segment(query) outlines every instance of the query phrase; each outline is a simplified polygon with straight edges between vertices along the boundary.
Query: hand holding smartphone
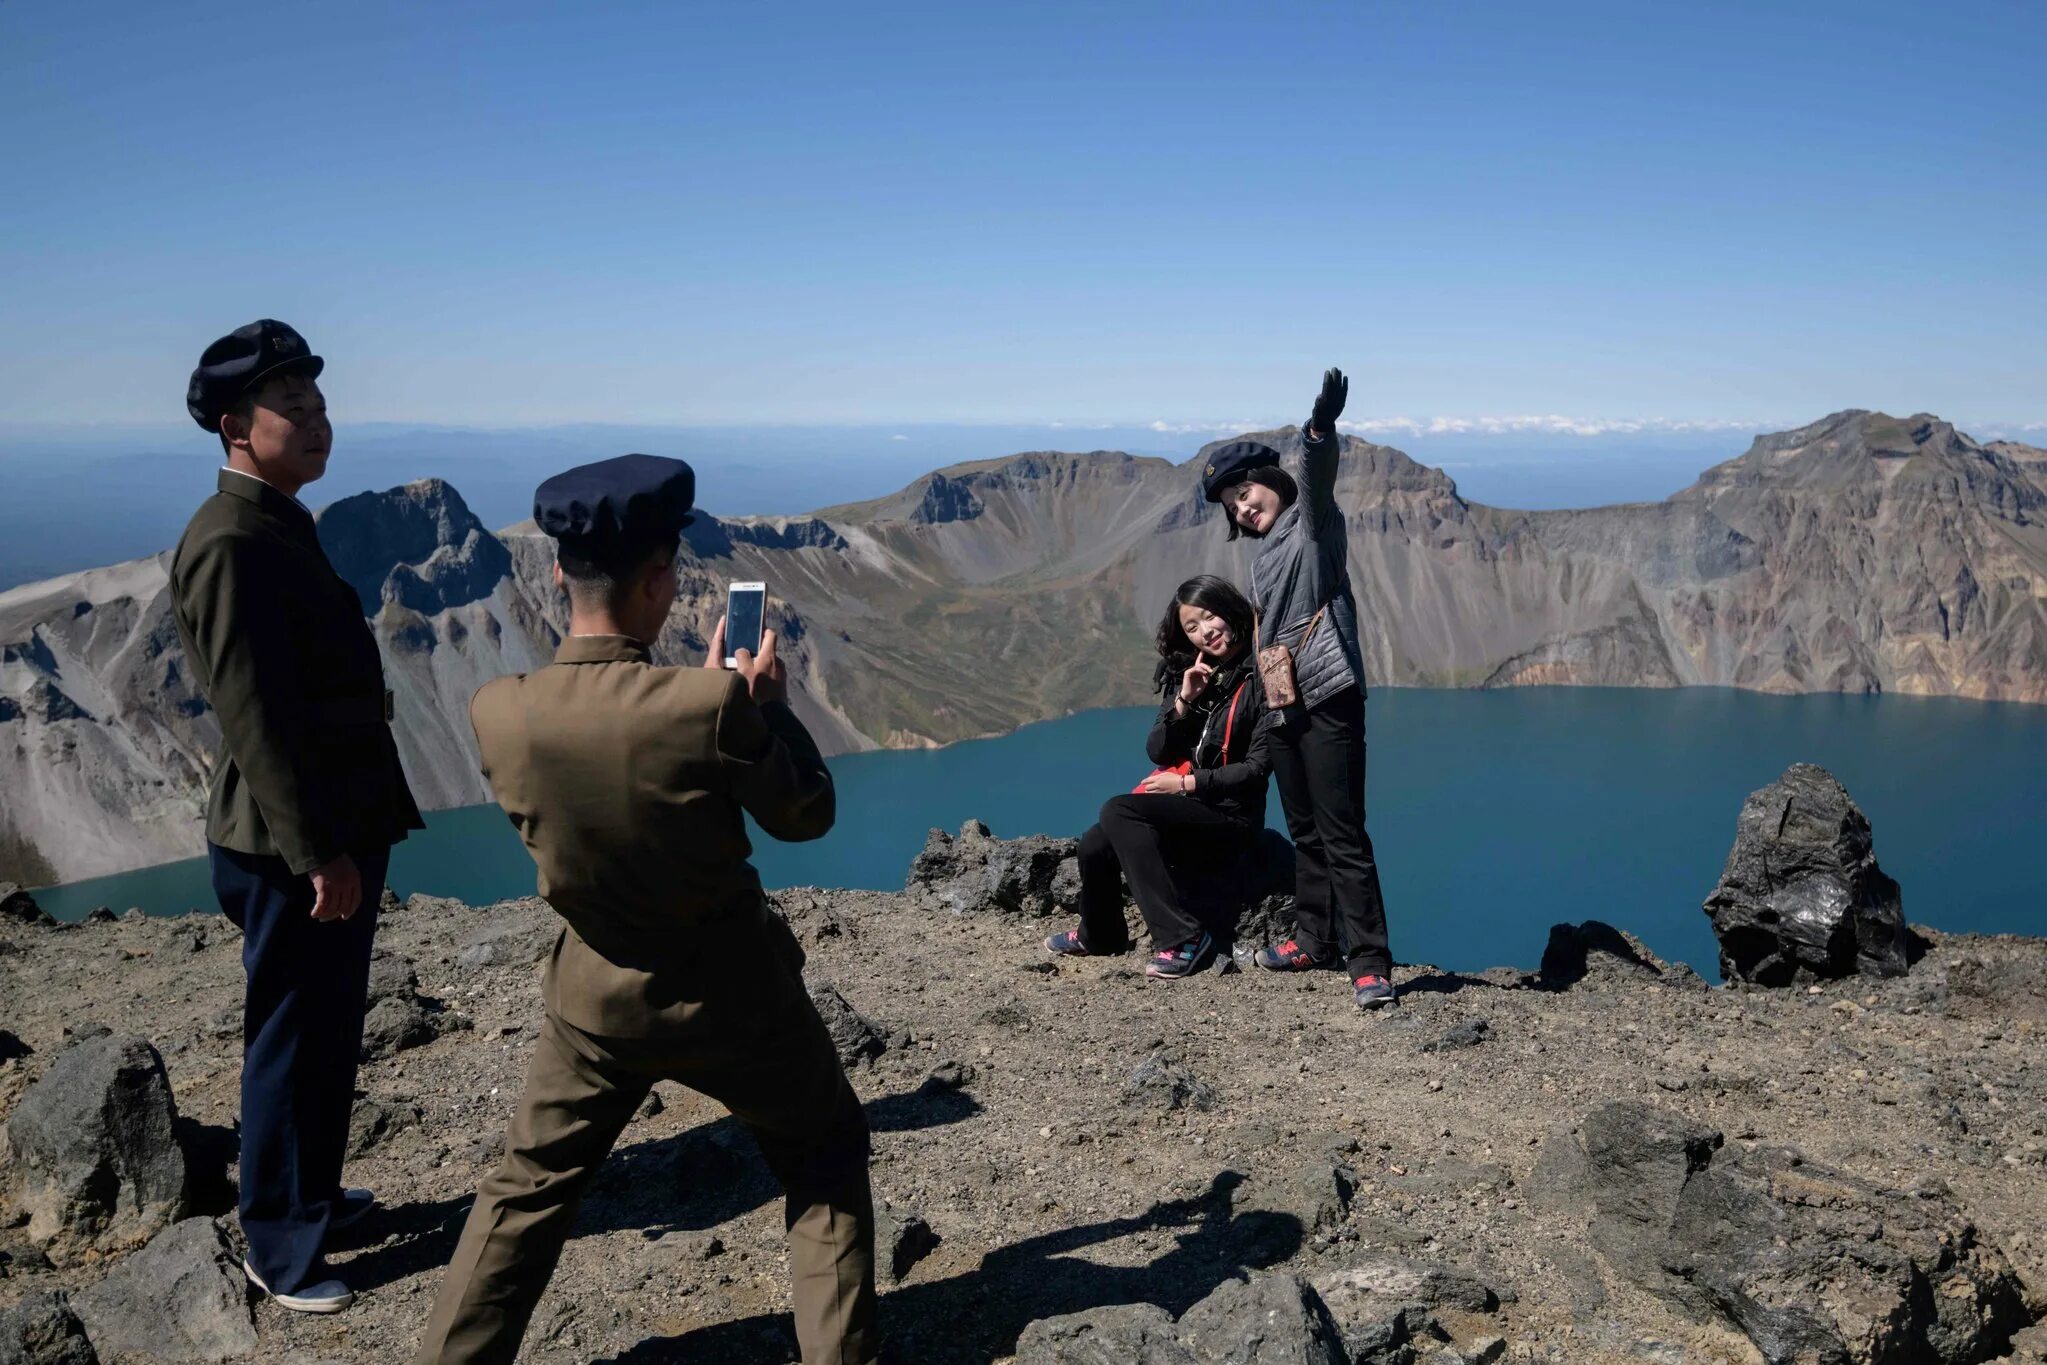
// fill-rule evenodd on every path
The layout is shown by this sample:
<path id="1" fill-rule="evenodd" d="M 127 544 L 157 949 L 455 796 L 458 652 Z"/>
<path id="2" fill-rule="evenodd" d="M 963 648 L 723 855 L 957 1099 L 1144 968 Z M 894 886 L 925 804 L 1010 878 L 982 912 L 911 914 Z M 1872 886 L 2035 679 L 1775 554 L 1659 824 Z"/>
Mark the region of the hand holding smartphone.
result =
<path id="1" fill-rule="evenodd" d="M 757 657 L 761 650 L 765 611 L 765 583 L 755 582 L 730 582 L 724 634 L 724 667 L 737 668 L 737 653 L 742 649 Z"/>

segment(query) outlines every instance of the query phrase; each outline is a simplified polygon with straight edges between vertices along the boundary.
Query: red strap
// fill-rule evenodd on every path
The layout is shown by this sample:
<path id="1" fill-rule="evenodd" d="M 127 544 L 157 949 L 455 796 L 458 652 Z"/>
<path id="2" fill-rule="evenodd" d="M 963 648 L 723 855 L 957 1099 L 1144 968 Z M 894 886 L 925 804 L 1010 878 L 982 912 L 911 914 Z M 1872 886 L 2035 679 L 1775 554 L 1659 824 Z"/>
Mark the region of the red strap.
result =
<path id="1" fill-rule="evenodd" d="M 1234 714 L 1239 700 L 1248 682 L 1248 677 L 1244 682 L 1240 682 L 1239 686 L 1233 694 L 1226 715 L 1226 730 L 1222 753 L 1222 762 L 1227 764 L 1233 734 Z"/>

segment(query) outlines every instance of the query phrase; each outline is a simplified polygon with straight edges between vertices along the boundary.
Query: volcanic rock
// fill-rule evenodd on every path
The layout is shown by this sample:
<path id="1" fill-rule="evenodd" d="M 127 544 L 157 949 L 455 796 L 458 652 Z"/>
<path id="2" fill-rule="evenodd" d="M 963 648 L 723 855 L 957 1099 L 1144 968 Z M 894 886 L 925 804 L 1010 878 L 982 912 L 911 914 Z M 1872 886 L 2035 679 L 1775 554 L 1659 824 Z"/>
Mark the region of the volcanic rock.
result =
<path id="1" fill-rule="evenodd" d="M 855 1010 L 839 991 L 829 984 L 820 983 L 810 987 L 810 996 L 831 1037 L 843 1065 L 850 1067 L 879 1056 L 887 1049 L 886 1036 Z"/>
<path id="2" fill-rule="evenodd" d="M 0 1365 L 98 1365 L 98 1358 L 80 1322 L 61 1293 L 44 1292 L 29 1297 L 10 1308 L 0 1311 Z"/>
<path id="3" fill-rule="evenodd" d="M 1547 989 L 1560 989 L 1580 985 L 1607 986 L 1620 982 L 1654 981 L 1703 986 L 1703 981 L 1688 965 L 1665 963 L 1634 935 L 1596 919 L 1576 924 L 1553 925 L 1540 963 L 1540 984 Z"/>
<path id="4" fill-rule="evenodd" d="M 1197 1365 L 1193 1353 L 1177 1339 L 1172 1317 L 1162 1308 L 1149 1302 L 1109 1306 L 1037 1320 L 1027 1325 L 1018 1341 L 1013 1365 Z"/>
<path id="5" fill-rule="evenodd" d="M 1196 1362 L 1236 1365 L 1349 1365 L 1340 1335 L 1320 1297 L 1300 1277 L 1288 1274 L 1261 1274 L 1244 1281 L 1228 1281 L 1186 1312 L 1177 1323 L 1177 1336 L 1192 1345 Z"/>
<path id="6" fill-rule="evenodd" d="M 992 911 L 1040 916 L 1067 912 L 1078 900 L 1077 840 L 1034 835 L 1012 840 L 996 839 L 986 824 L 969 819 L 956 837 L 936 829 L 930 831 L 924 850 L 912 861 L 905 892 L 931 906 L 961 913 Z"/>
<path id="7" fill-rule="evenodd" d="M 8 1120 L 8 1138 L 20 1179 L 19 1203 L 29 1213 L 29 1237 L 65 1253 L 88 1246 L 104 1250 L 136 1243 L 152 1235 L 184 1211 L 188 1188 L 187 1160 L 175 1137 L 177 1112 L 161 1056 L 145 1038 L 105 1036 L 78 1043 L 59 1055 L 40 1079 L 26 1091 Z"/>
<path id="8" fill-rule="evenodd" d="M 77 1295 L 73 1303 L 95 1348 L 103 1357 L 120 1358 L 136 1355 L 169 1361 L 208 1362 L 242 1358 L 254 1352 L 259 1342 L 248 1304 L 245 1278 L 220 1226 L 210 1218 L 192 1218 L 176 1224 L 117 1266 L 104 1280 Z"/>
<path id="9" fill-rule="evenodd" d="M 362 1061 L 380 1060 L 429 1042 L 449 1031 L 468 1027 L 467 1019 L 447 1012 L 439 1003 L 419 994 L 417 975 L 411 963 L 399 956 L 378 951 L 371 960 L 366 1000 L 367 1007 L 360 1053 Z"/>
<path id="10" fill-rule="evenodd" d="M 1218 1104 L 1220 1098 L 1214 1088 L 1163 1053 L 1155 1052 L 1146 1057 L 1133 1069 L 1123 1089 L 1124 1103 L 1169 1112 L 1182 1109 L 1211 1110 Z"/>
<path id="11" fill-rule="evenodd" d="M 14 881 L 0 882 L 0 921 L 50 928 L 56 924 L 54 918 L 41 908 L 30 894 Z"/>
<path id="12" fill-rule="evenodd" d="M 1752 793 L 1743 804 L 1735 840 L 1718 885 L 1704 903 L 1719 941 L 1722 973 L 1728 979 L 1773 986 L 1859 974 L 1882 977 L 1902 976 L 1908 968 L 1908 939 L 1898 884 L 1877 866 L 1869 822 L 1838 781 L 1816 765 L 1794 764 L 1778 782 Z"/>
<path id="13" fill-rule="evenodd" d="M 898 1210 L 886 1204 L 876 1208 L 875 1250 L 877 1266 L 892 1284 L 901 1282 L 913 1266 L 934 1251 L 941 1240 L 924 1217 L 915 1211 Z"/>
<path id="14" fill-rule="evenodd" d="M 1670 1112 L 1630 1101 L 1602 1106 L 1549 1136 L 1528 1185 L 1532 1196 L 1556 1211 L 1581 1211 L 1593 1246 L 1622 1277 L 1696 1318 L 1721 1321 L 1747 1336 L 1767 1361 L 1916 1362 L 1970 1365 L 2002 1353 L 2013 1333 L 2030 1323 L 2018 1277 L 1999 1252 L 1981 1242 L 1974 1226 L 1944 1196 L 1889 1191 L 1776 1146 L 1728 1155 L 1722 1135 Z"/>

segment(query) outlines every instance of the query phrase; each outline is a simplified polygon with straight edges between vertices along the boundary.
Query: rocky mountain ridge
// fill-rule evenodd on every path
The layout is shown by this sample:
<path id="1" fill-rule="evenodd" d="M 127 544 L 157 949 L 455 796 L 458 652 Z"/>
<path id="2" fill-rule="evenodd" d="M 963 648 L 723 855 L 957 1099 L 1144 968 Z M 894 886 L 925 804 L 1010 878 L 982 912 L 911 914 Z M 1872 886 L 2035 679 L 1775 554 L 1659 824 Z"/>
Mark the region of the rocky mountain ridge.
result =
<path id="1" fill-rule="evenodd" d="M 1721 684 L 1770 691 L 1881 691 L 2047 702 L 2047 452 L 2008 443 L 1979 444 L 1939 419 L 1850 411 L 1757 442 L 1667 501 L 1552 513 L 1495 509 L 1463 499 L 1451 478 L 1391 448 L 1345 437 L 1339 487 L 1373 683 L 1428 686 Z M 1154 619 L 1176 583 L 1197 571 L 1246 578 L 1251 542 L 1225 543 L 1218 509 L 1200 499 L 1191 465 L 1100 451 L 1031 453 L 940 469 L 885 498 L 791 518 L 702 518 L 688 532 L 680 601 L 656 651 L 675 661 L 699 656 L 730 579 L 768 581 L 792 666 L 795 704 L 828 752 L 948 743 L 1083 709 L 1147 699 Z M 194 853 L 217 728 L 181 663 L 160 556 L 0 592 L 0 877 L 34 884 L 110 872 Z M 549 576 L 551 545 L 528 524 L 491 534 L 447 484 L 432 481 L 339 499 L 318 514 L 330 558 L 363 598 L 397 696 L 399 748 L 423 806 L 486 801 L 465 714 L 468 695 L 485 679 L 546 662 L 566 621 Z M 1298 447 L 1288 428 L 1264 438 Z"/>

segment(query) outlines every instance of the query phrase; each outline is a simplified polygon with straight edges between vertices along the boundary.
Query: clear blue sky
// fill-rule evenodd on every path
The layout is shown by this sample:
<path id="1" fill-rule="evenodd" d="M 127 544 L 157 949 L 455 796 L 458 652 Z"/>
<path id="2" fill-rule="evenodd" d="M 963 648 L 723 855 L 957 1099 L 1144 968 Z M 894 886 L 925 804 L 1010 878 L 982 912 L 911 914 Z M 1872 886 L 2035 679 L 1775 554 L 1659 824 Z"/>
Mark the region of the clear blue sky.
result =
<path id="1" fill-rule="evenodd" d="M 205 340 L 258 314 L 294 321 L 330 359 L 329 395 L 346 418 L 507 425 L 556 422 L 1277 421 L 1299 418 L 1322 365 L 1355 372 L 1353 412 L 1366 418 L 1543 414 L 1757 423 L 1857 405 L 2017 423 L 2047 421 L 2047 7 L 2036 3 L 1482 3 L 1454 0 L 1345 4 L 187 5 L 0 1 L 0 422 L 175 421 L 184 377 Z"/>

